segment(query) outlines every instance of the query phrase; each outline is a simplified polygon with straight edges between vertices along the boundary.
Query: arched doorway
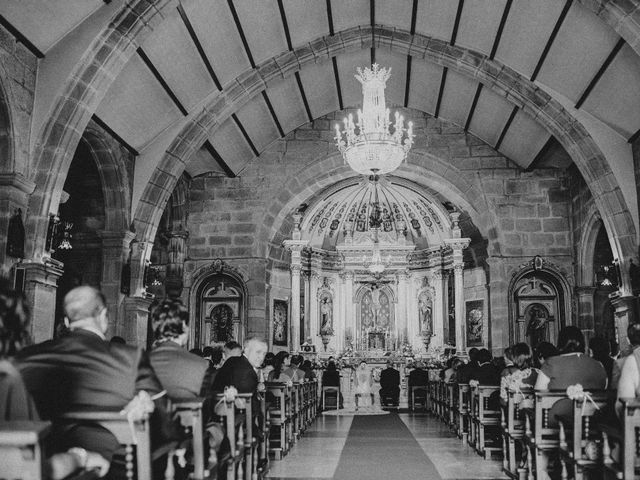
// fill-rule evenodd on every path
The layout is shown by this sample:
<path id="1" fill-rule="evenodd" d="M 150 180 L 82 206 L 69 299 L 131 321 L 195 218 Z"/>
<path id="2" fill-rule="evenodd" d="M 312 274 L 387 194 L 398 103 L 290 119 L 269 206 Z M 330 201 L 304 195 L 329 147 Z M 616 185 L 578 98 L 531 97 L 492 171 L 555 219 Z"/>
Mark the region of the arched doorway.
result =
<path id="1" fill-rule="evenodd" d="M 221 273 L 208 276 L 201 283 L 196 295 L 196 316 L 193 328 L 192 347 L 199 348 L 216 343 L 224 343 L 231 340 L 235 340 L 242 343 L 245 335 L 246 295 L 244 284 L 233 276 Z"/>
<path id="2" fill-rule="evenodd" d="M 533 347 L 543 341 L 556 344 L 559 330 L 566 325 L 571 317 L 571 301 L 569 284 L 563 274 L 539 257 L 535 257 L 529 265 L 525 266 L 513 276 L 509 289 L 511 319 L 509 323 L 510 343 L 526 342 Z"/>

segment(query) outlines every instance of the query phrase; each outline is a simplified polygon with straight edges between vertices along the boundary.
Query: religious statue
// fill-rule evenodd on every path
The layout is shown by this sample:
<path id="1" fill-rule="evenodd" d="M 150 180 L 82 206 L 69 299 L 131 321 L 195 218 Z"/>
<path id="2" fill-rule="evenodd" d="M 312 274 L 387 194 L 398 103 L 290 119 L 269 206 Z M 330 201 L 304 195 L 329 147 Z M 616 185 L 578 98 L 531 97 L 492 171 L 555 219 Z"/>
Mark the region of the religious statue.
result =
<path id="1" fill-rule="evenodd" d="M 546 341 L 546 328 L 549 314 L 546 308 L 539 304 L 531 304 L 528 309 L 528 314 L 529 318 L 526 331 L 526 336 L 530 338 L 530 345 L 535 346 L 541 342 Z"/>
<path id="2" fill-rule="evenodd" d="M 323 297 L 320 303 L 321 324 L 320 333 L 327 333 L 332 330 L 332 301 L 331 297 L 327 295 Z"/>
<path id="3" fill-rule="evenodd" d="M 432 334 L 433 330 L 432 315 L 432 302 L 427 292 L 420 293 L 418 300 L 419 311 L 420 327 L 420 332 L 423 333 Z"/>
<path id="4" fill-rule="evenodd" d="M 22 213 L 21 209 L 16 209 L 9 220 L 6 245 L 6 255 L 17 258 L 24 258 L 25 231 L 22 220 Z"/>

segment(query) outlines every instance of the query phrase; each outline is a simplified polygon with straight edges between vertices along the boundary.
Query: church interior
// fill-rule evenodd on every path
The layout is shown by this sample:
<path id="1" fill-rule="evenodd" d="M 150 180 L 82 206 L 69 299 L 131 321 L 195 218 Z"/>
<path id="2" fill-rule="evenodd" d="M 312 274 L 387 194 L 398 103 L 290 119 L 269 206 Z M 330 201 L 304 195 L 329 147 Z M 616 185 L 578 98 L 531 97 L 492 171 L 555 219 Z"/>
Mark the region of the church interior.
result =
<path id="1" fill-rule="evenodd" d="M 271 351 L 301 355 L 321 370 L 333 359 L 343 367 L 341 392 L 348 414 L 317 415 L 284 458 L 273 460 L 265 477 L 278 479 L 369 478 L 524 478 L 503 465 L 511 456 L 507 447 L 500 462 L 461 426 L 463 395 L 436 386 L 449 358 L 471 361 L 469 349 L 486 350 L 495 359 L 515 344 L 558 344 L 567 326 L 582 332 L 584 353 L 591 339 L 606 339 L 612 357 L 631 350 L 627 329 L 640 322 L 640 216 L 640 0 L 75 0 L 52 2 L 7 0 L 0 2 L 0 272 L 27 301 L 31 342 L 40 343 L 56 337 L 65 325 L 65 296 L 77 286 L 89 285 L 101 290 L 109 316 L 106 337 L 120 336 L 127 344 L 150 348 L 154 339 L 149 310 L 155 299 L 179 299 L 188 311 L 188 350 L 260 337 Z M 363 359 L 378 374 L 390 360 L 402 375 L 398 413 L 353 412 L 356 368 Z M 424 410 L 419 415 L 406 379 L 413 362 L 425 365 L 430 375 Z M 371 437 L 396 439 L 383 450 Z M 320 401 L 322 387 L 307 394 Z"/>

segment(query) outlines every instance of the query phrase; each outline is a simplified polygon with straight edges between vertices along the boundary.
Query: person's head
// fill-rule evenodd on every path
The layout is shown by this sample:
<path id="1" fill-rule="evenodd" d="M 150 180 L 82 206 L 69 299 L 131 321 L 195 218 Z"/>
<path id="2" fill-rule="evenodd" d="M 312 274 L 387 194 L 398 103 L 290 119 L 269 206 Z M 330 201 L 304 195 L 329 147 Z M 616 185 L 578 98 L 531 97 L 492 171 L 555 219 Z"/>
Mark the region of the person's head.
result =
<path id="1" fill-rule="evenodd" d="M 585 342 L 583 333 L 577 326 L 565 326 L 559 331 L 557 348 L 561 354 L 573 353 L 577 352 L 582 353 L 585 351 Z"/>
<path id="2" fill-rule="evenodd" d="M 275 354 L 272 352 L 267 352 L 265 356 L 264 365 L 265 366 L 273 366 L 275 361 Z"/>
<path id="3" fill-rule="evenodd" d="M 640 346 L 640 324 L 636 323 L 633 323 L 628 326 L 627 333 L 628 338 L 630 343 L 633 347 Z"/>
<path id="4" fill-rule="evenodd" d="M 288 366 L 290 354 L 288 352 L 284 351 L 280 351 L 276 353 L 276 358 L 278 362 L 281 366 Z"/>
<path id="5" fill-rule="evenodd" d="M 458 357 L 452 357 L 451 367 L 453 370 L 457 370 L 461 366 L 464 364 L 463 360 Z"/>
<path id="6" fill-rule="evenodd" d="M 335 371 L 337 370 L 336 365 L 334 361 L 329 361 L 327 365 L 327 371 Z"/>
<path id="7" fill-rule="evenodd" d="M 295 367 L 300 367 L 303 361 L 303 357 L 300 355 L 293 355 L 291 358 L 291 365 Z"/>
<path id="8" fill-rule="evenodd" d="M 386 363 L 386 367 L 389 368 L 393 368 L 393 362 L 391 360 L 387 360 Z"/>
<path id="9" fill-rule="evenodd" d="M 551 357 L 558 355 L 558 351 L 556 347 L 552 344 L 548 342 L 540 342 L 535 348 L 535 357 L 539 365 L 543 365 L 546 360 Z"/>
<path id="10" fill-rule="evenodd" d="M 10 283 L 5 280 L 0 280 L 0 357 L 4 357 L 13 356 L 23 348 L 29 341 L 28 324 L 28 312 L 25 301 L 24 296 L 20 293 L 12 289 Z"/>
<path id="11" fill-rule="evenodd" d="M 491 362 L 492 358 L 492 356 L 488 349 L 483 348 L 478 351 L 476 355 L 476 360 L 479 365 L 480 365 Z"/>
<path id="12" fill-rule="evenodd" d="M 516 344 L 511 348 L 513 365 L 519 369 L 524 369 L 532 367 L 532 354 L 531 349 L 527 343 L 522 342 Z"/>
<path id="13" fill-rule="evenodd" d="M 213 347 L 209 346 L 207 346 L 203 348 L 203 358 L 205 358 L 211 360 L 213 352 Z"/>
<path id="14" fill-rule="evenodd" d="M 361 360 L 359 364 L 359 368 L 362 369 L 366 368 L 367 364 L 368 363 L 364 360 Z"/>
<path id="15" fill-rule="evenodd" d="M 189 353 L 191 353 L 200 357 L 202 357 L 202 350 L 199 348 L 193 348 L 189 350 Z"/>
<path id="16" fill-rule="evenodd" d="M 469 357 L 469 362 L 476 362 L 477 360 L 477 355 L 479 351 L 477 348 L 474 347 L 470 349 L 468 353 Z"/>
<path id="17" fill-rule="evenodd" d="M 508 347 L 504 349 L 504 360 L 507 365 L 514 363 L 514 356 L 512 347 Z"/>
<path id="18" fill-rule="evenodd" d="M 261 367 L 268 349 L 267 343 L 261 338 L 257 337 L 250 337 L 244 341 L 244 354 L 254 368 L 259 368 Z"/>
<path id="19" fill-rule="evenodd" d="M 414 366 L 415 369 L 422 369 L 424 368 L 424 364 L 420 361 L 416 361 L 413 366 Z"/>
<path id="20" fill-rule="evenodd" d="M 70 330 L 86 328 L 91 328 L 96 329 L 104 334 L 108 328 L 108 315 L 105 298 L 99 290 L 93 287 L 84 285 L 74 288 L 67 293 L 64 298 L 64 303 L 65 321 Z"/>
<path id="21" fill-rule="evenodd" d="M 110 340 L 110 343 L 119 344 L 126 344 L 126 342 L 124 338 L 116 335 L 117 336 L 113 336 Z"/>
<path id="22" fill-rule="evenodd" d="M 154 302 L 151 307 L 151 322 L 154 335 L 156 342 L 162 342 L 170 340 L 175 342 L 182 346 L 186 345 L 188 337 L 188 331 L 187 324 L 189 315 L 181 300 L 165 298 Z"/>
<path id="23" fill-rule="evenodd" d="M 601 336 L 597 336 L 589 339 L 589 349 L 591 350 L 593 358 L 598 359 L 604 359 L 610 356 L 611 351 L 610 344 L 609 340 Z"/>
<path id="24" fill-rule="evenodd" d="M 224 355 L 225 359 L 232 357 L 238 357 L 242 355 L 242 346 L 236 340 L 232 340 L 227 342 L 224 346 Z"/>

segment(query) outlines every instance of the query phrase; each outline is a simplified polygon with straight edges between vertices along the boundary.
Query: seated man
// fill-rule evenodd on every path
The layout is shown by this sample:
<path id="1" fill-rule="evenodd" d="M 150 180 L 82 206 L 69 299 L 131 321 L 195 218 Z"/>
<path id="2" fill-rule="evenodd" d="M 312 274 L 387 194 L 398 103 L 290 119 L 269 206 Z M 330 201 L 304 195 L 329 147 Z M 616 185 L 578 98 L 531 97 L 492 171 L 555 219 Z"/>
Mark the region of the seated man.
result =
<path id="1" fill-rule="evenodd" d="M 96 289 L 88 286 L 80 286 L 71 290 L 64 298 L 65 321 L 71 331 L 67 335 L 26 348 L 16 358 L 17 366 L 42 418 L 54 421 L 55 451 L 62 451 L 72 446 L 78 446 L 98 453 L 110 461 L 119 444 L 111 433 L 97 426 L 64 424 L 55 421 L 63 414 L 72 411 L 106 408 L 123 409 L 142 390 L 152 395 L 160 392 L 162 388 L 143 350 L 133 346 L 107 342 L 105 336 L 109 324 L 104 296 Z"/>
<path id="2" fill-rule="evenodd" d="M 389 404 L 396 407 L 399 403 L 400 386 L 400 376 L 399 371 L 393 368 L 393 363 L 389 360 L 386 361 L 387 367 L 380 373 L 380 384 L 381 388 L 379 392 L 380 396 L 381 405 L 386 406 Z"/>
<path id="3" fill-rule="evenodd" d="M 416 396 L 419 396 L 421 398 L 426 398 L 427 392 L 427 387 L 429 379 L 428 372 L 424 370 L 422 362 L 416 362 L 414 366 L 415 367 L 410 373 L 408 379 L 408 384 L 409 402 L 410 406 L 412 405 L 413 387 L 424 387 L 424 390 L 421 389 L 416 391 Z"/>
<path id="4" fill-rule="evenodd" d="M 188 352 L 185 348 L 189 334 L 187 323 L 189 315 L 187 310 L 179 299 L 164 299 L 156 302 L 151 306 L 151 322 L 155 339 L 153 348 L 149 354 L 151 364 L 163 387 L 171 400 L 184 399 L 194 399 L 200 394 L 205 374 L 209 366 L 208 360 Z"/>
<path id="5" fill-rule="evenodd" d="M 300 367 L 303 362 L 303 358 L 302 355 L 294 355 L 291 357 L 290 366 L 284 370 L 284 374 L 291 378 L 292 382 L 296 383 L 300 383 L 304 382 L 305 373 Z"/>

